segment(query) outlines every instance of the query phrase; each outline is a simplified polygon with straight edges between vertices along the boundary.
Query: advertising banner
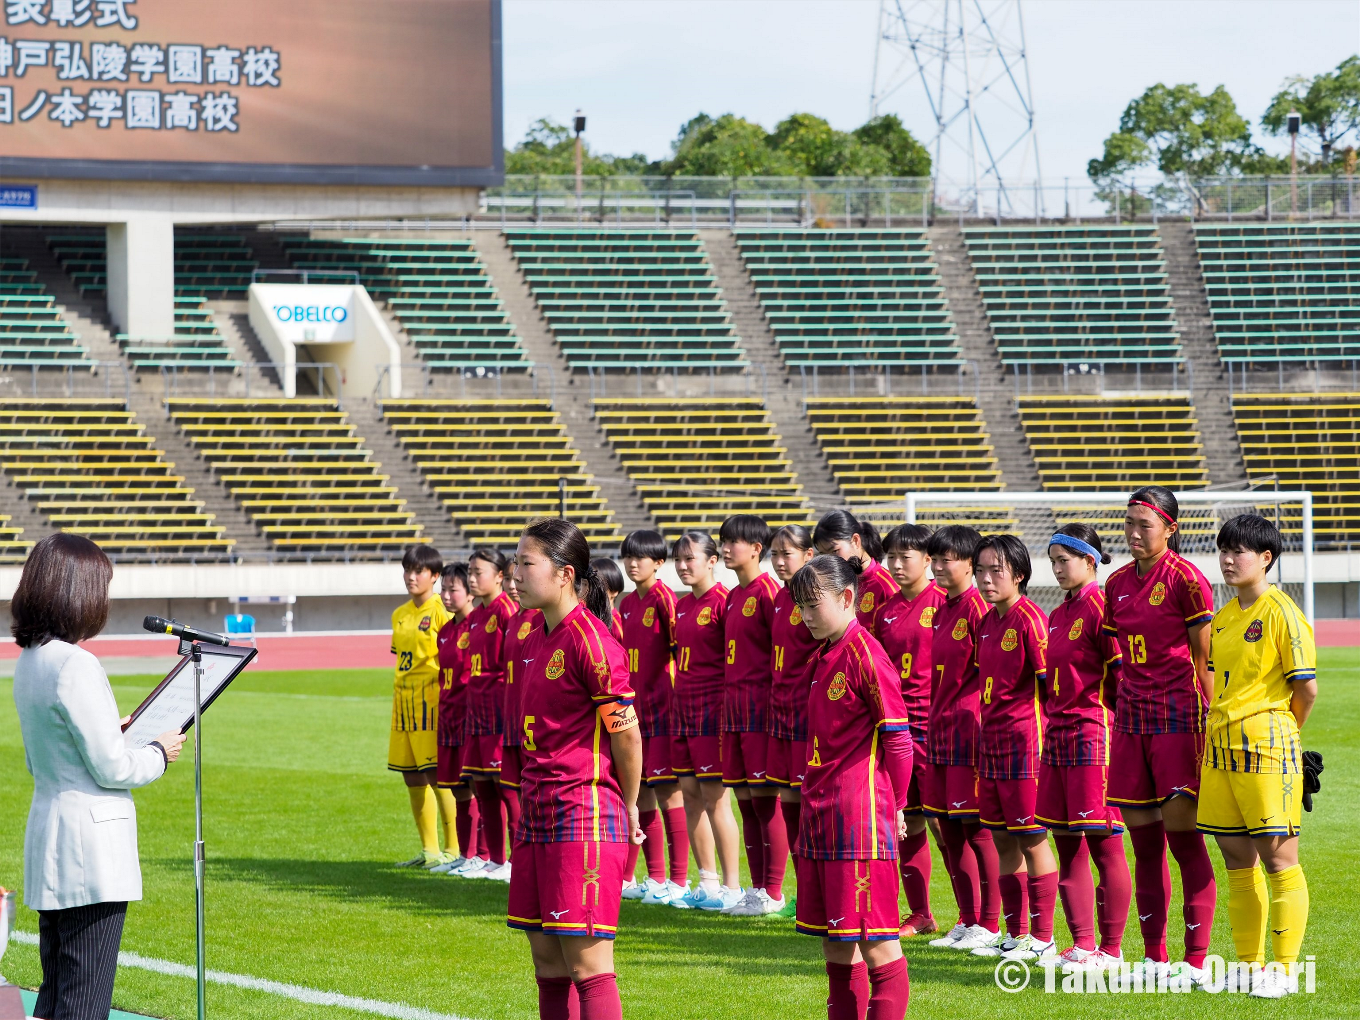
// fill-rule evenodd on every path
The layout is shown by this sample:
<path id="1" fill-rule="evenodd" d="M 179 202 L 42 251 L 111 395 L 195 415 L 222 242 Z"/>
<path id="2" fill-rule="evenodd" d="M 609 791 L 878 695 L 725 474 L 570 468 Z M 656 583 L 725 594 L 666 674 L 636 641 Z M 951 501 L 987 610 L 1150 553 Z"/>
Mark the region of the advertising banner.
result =
<path id="1" fill-rule="evenodd" d="M 271 325 L 279 336 L 293 343 L 323 343 L 351 341 L 355 339 L 354 324 L 354 306 L 356 287 L 348 285 L 255 284 L 253 288 L 265 309 Z"/>

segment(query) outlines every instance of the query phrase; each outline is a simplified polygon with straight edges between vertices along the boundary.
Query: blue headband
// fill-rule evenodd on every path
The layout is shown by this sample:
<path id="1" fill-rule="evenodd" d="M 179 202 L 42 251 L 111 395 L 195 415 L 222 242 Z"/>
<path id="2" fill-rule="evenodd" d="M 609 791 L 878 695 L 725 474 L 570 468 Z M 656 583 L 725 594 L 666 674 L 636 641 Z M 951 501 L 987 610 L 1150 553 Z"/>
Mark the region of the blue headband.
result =
<path id="1" fill-rule="evenodd" d="M 1077 538 L 1061 533 L 1052 535 L 1049 545 L 1057 544 L 1064 546 L 1100 562 L 1102 555 L 1095 547 Z"/>

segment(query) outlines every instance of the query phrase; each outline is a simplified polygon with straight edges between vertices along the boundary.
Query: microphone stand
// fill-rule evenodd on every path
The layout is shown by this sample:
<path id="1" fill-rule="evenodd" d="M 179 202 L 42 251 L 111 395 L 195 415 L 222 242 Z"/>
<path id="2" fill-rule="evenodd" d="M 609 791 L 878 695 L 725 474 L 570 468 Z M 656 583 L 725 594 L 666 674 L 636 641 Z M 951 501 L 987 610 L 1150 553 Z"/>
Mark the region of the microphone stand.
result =
<path id="1" fill-rule="evenodd" d="M 203 833 L 201 711 L 202 651 L 200 643 L 181 640 L 179 654 L 191 654 L 194 671 L 194 769 L 196 838 L 194 846 L 194 861 L 196 908 L 196 956 L 197 1020 L 205 1020 L 206 1013 L 205 992 L 205 847 Z"/>

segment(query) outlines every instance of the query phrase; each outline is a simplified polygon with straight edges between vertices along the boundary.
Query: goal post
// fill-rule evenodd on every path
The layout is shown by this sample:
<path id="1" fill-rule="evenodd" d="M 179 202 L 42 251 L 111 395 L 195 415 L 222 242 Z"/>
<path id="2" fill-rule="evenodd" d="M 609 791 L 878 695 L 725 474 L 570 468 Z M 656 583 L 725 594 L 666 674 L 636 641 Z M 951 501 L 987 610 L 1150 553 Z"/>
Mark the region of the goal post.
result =
<path id="1" fill-rule="evenodd" d="M 951 523 L 969 524 L 985 534 L 1010 531 L 1023 537 L 1034 561 L 1036 577 L 1047 558 L 1047 540 L 1059 526 L 1082 520 L 1094 526 L 1116 564 L 1130 558 L 1122 530 L 1129 492 L 1115 491 L 1035 491 L 1013 492 L 983 491 L 908 491 L 904 496 L 905 521 L 940 526 Z M 1310 624 L 1314 621 L 1314 567 L 1313 494 L 1305 490 L 1177 490 L 1182 553 L 1192 558 L 1216 556 L 1216 536 L 1220 526 L 1231 517 L 1245 513 L 1258 513 L 1276 523 L 1283 536 L 1284 557 L 1275 570 L 1276 581 L 1283 587 L 1283 561 L 1293 554 L 1301 557 L 1301 605 Z M 1211 579 L 1218 576 L 1216 569 L 1204 571 Z"/>

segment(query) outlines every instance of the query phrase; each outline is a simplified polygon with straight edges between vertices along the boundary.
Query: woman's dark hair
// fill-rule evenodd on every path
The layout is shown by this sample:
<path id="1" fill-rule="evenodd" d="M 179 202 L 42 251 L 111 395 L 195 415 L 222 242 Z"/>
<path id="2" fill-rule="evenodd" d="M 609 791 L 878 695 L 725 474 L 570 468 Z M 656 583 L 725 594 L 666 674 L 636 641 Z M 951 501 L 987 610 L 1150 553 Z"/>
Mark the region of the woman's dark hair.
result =
<path id="1" fill-rule="evenodd" d="M 789 592 L 797 605 L 810 605 L 826 594 L 838 595 L 848 588 L 857 593 L 858 580 L 864 569 L 862 562 L 847 560 L 835 555 L 824 554 L 816 556 L 794 574 L 788 584 Z"/>
<path id="2" fill-rule="evenodd" d="M 11 602 L 12 634 L 20 648 L 40 646 L 54 639 L 74 644 L 96 636 L 106 625 L 109 609 L 108 587 L 112 576 L 112 566 L 107 556 L 95 543 L 84 537 L 63 532 L 49 535 L 36 543 L 25 562 L 20 580 Z"/>
<path id="3" fill-rule="evenodd" d="M 1218 533 L 1216 542 L 1218 550 L 1231 549 L 1244 549 L 1258 554 L 1270 551 L 1272 557 L 1271 567 L 1279 562 L 1282 551 L 1282 537 L 1276 526 L 1264 517 L 1254 514 L 1244 514 L 1228 519 Z"/>
<path id="4" fill-rule="evenodd" d="M 897 552 L 916 551 L 926 553 L 928 543 L 932 533 L 927 526 L 915 524 L 902 524 L 892 529 L 884 536 L 883 545 L 886 553 Z"/>
<path id="5" fill-rule="evenodd" d="M 1027 547 L 1019 537 L 1009 534 L 985 536 L 976 546 L 973 555 L 974 569 L 982 552 L 989 549 L 994 551 L 1000 560 L 1017 579 L 1020 593 L 1026 596 L 1028 583 L 1032 576 L 1031 561 Z"/>
<path id="6" fill-rule="evenodd" d="M 603 580 L 611 596 L 622 593 L 625 586 L 622 572 L 613 560 L 605 557 L 598 557 L 591 560 L 591 566 Z"/>
<path id="7" fill-rule="evenodd" d="M 446 585 L 456 583 L 462 586 L 464 590 L 468 590 L 468 570 L 466 564 L 457 562 L 444 565 L 441 575 L 441 582 Z"/>
<path id="8" fill-rule="evenodd" d="M 948 525 L 933 532 L 927 541 L 926 552 L 928 556 L 967 560 L 976 565 L 974 553 L 983 538 L 976 529 L 963 525 Z"/>
<path id="9" fill-rule="evenodd" d="M 683 550 L 694 546 L 707 559 L 719 557 L 719 550 L 711 535 L 705 532 L 695 530 L 682 533 L 672 546 L 671 557 L 679 556 Z"/>
<path id="10" fill-rule="evenodd" d="M 578 599 L 584 602 L 590 612 L 607 625 L 613 624 L 612 602 L 604 580 L 592 566 L 589 546 L 581 531 L 571 522 L 558 518 L 546 518 L 531 523 L 522 531 L 522 537 L 532 539 L 558 568 L 572 567 L 574 574 L 574 589 Z"/>
<path id="11" fill-rule="evenodd" d="M 1139 488 L 1129 497 L 1129 504 L 1142 503 L 1148 504 L 1160 511 L 1160 516 L 1172 522 L 1178 521 L 1178 502 L 1171 490 L 1161 486 L 1152 485 Z M 1181 547 L 1179 529 L 1168 536 L 1168 549 L 1179 554 Z"/>
<path id="12" fill-rule="evenodd" d="M 437 576 L 442 575 L 443 567 L 442 555 L 436 548 L 427 544 L 411 545 L 405 550 L 402 561 L 403 571 L 417 571 L 424 568 Z"/>
<path id="13" fill-rule="evenodd" d="M 771 537 L 771 549 L 775 542 L 783 540 L 801 551 L 808 551 L 814 548 L 812 532 L 806 526 L 795 525 L 785 525 L 774 531 Z"/>
<path id="14" fill-rule="evenodd" d="M 1103 550 L 1103 546 L 1099 535 L 1095 528 L 1088 524 L 1081 522 L 1075 522 L 1063 526 L 1058 529 L 1056 533 L 1075 538 L 1095 548 L 1099 554 L 1098 559 L 1101 564 L 1108 564 L 1112 562 L 1110 555 Z"/>
<path id="15" fill-rule="evenodd" d="M 739 514 L 727 517 L 721 526 L 719 534 L 720 542 L 743 541 L 749 544 L 760 544 L 762 556 L 768 555 L 773 532 L 764 519 L 754 514 Z"/>
<path id="16" fill-rule="evenodd" d="M 818 522 L 813 537 L 816 548 L 821 549 L 833 542 L 851 540 L 852 536 L 859 535 L 864 553 L 872 560 L 878 563 L 883 557 L 883 544 L 878 532 L 872 523 L 859 519 L 849 511 L 841 509 L 827 511 Z"/>
<path id="17" fill-rule="evenodd" d="M 668 548 L 664 536 L 658 532 L 650 530 L 637 530 L 628 534 L 624 539 L 620 548 L 621 557 L 647 558 L 656 561 L 668 560 Z"/>
<path id="18" fill-rule="evenodd" d="M 469 557 L 469 567 L 472 560 L 480 560 L 487 563 L 504 576 L 510 572 L 510 562 L 508 557 L 498 549 L 486 547 L 479 547 L 472 552 Z"/>

